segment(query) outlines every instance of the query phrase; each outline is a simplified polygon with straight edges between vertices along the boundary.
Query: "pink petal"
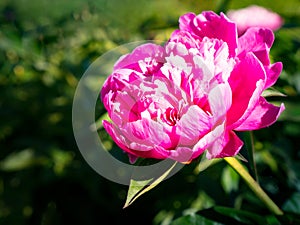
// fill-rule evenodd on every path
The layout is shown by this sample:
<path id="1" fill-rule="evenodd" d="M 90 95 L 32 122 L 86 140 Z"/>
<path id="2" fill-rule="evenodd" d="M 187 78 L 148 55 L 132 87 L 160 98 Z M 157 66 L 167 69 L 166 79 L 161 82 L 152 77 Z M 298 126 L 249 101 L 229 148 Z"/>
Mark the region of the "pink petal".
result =
<path id="1" fill-rule="evenodd" d="M 154 144 L 150 149 L 149 147 L 151 146 L 141 145 L 143 144 L 134 143 L 134 148 L 138 146 L 138 150 L 136 150 L 126 147 L 133 143 L 131 143 L 124 135 L 123 136 L 124 132 L 121 131 L 114 125 L 105 120 L 102 121 L 102 122 L 105 129 L 112 138 L 115 143 L 122 149 L 132 155 L 129 155 L 130 159 L 132 162 L 136 159 L 135 158 L 134 156 L 138 157 L 147 158 L 151 158 L 164 159 L 168 157 L 171 154 L 170 151 L 158 146 L 154 146 Z"/>
<path id="2" fill-rule="evenodd" d="M 138 62 L 141 60 L 145 60 L 145 59 L 150 57 L 151 58 L 157 59 L 158 62 L 164 62 L 163 56 L 164 54 L 164 49 L 162 46 L 150 43 L 146 43 L 148 44 L 144 44 L 135 48 L 132 53 L 123 56 L 115 63 L 114 67 L 114 71 L 115 70 L 127 67 L 127 66 L 132 64 L 134 62 Z"/>
<path id="3" fill-rule="evenodd" d="M 191 20 L 192 21 L 196 16 L 195 14 L 190 12 L 191 13 L 187 13 L 183 15 L 179 18 L 179 24 L 180 30 L 189 31 L 190 27 Z"/>
<path id="4" fill-rule="evenodd" d="M 253 27 L 261 27 L 268 28 L 272 30 L 276 30 L 280 28 L 282 26 L 283 22 L 282 18 L 277 14 L 273 12 L 272 11 L 262 7 L 254 5 L 251 5 L 251 6 L 244 8 L 236 10 L 230 10 L 227 14 L 230 19 L 237 23 L 237 26 L 239 35 L 243 34 L 248 28 Z"/>
<path id="5" fill-rule="evenodd" d="M 119 91 L 125 88 L 129 83 L 141 78 L 141 74 L 137 73 L 138 72 L 131 70 L 133 69 L 122 69 L 114 71 L 114 73 L 110 75 L 104 83 L 100 93 L 101 100 L 105 103 L 104 99 L 106 95 L 110 92 L 114 92 Z M 113 99 L 112 99 L 113 101 L 115 100 Z"/>
<path id="6" fill-rule="evenodd" d="M 131 152 L 132 154 L 138 156 L 136 157 L 147 158 L 164 159 L 168 158 L 170 154 L 170 151 L 166 150 L 162 148 L 160 152 L 157 148 L 159 147 L 156 147 L 151 150 L 147 151 L 143 151 L 131 150 Z"/>
<path id="7" fill-rule="evenodd" d="M 236 67 L 232 72 L 229 81 L 232 91 L 232 103 L 231 107 L 228 111 L 227 116 L 227 121 L 228 129 L 233 129 L 238 126 L 247 118 L 254 108 L 257 103 L 265 85 L 266 76 L 263 68 L 261 64 L 258 60 L 252 53 L 248 53 L 245 57 Z"/>
<path id="8" fill-rule="evenodd" d="M 174 150 L 169 151 L 170 155 L 169 154 L 168 158 L 171 159 L 178 161 L 182 163 L 186 163 L 190 161 L 194 158 L 193 156 L 193 152 L 191 148 L 187 147 L 178 147 Z"/>
<path id="9" fill-rule="evenodd" d="M 165 131 L 162 125 L 150 119 L 151 120 L 145 119 L 141 119 L 143 120 L 140 120 L 128 123 L 123 127 L 119 129 L 122 133 L 130 142 L 128 147 L 131 149 L 141 151 L 147 151 L 152 149 L 156 146 L 159 146 L 168 149 L 173 145 L 170 139 L 170 138 Z"/>
<path id="10" fill-rule="evenodd" d="M 212 115 L 213 115 L 214 123 L 218 123 L 218 120 L 224 120 L 220 122 L 222 122 L 225 120 L 225 116 L 232 103 L 232 92 L 230 87 L 227 82 L 216 86 L 209 94 L 208 99 L 209 97 L 209 102 Z"/>
<path id="11" fill-rule="evenodd" d="M 265 90 L 266 89 L 270 87 L 274 84 L 275 84 L 282 70 L 283 66 L 281 62 L 277 62 L 269 66 L 265 66 L 266 73 L 267 77 L 267 82 L 265 86 Z"/>
<path id="12" fill-rule="evenodd" d="M 200 42 L 199 39 L 196 38 L 195 35 L 194 35 L 188 31 L 184 30 L 175 30 L 171 35 L 169 42 L 181 43 L 181 44 L 185 45 L 187 49 L 193 48 L 197 48 Z M 168 48 L 165 50 L 168 51 Z"/>
<path id="13" fill-rule="evenodd" d="M 103 126 L 107 132 L 112 138 L 115 143 L 123 150 L 128 153 L 128 155 L 130 163 L 134 163 L 138 157 L 143 157 L 143 154 L 138 154 L 141 152 L 136 152 L 133 150 L 132 150 L 126 146 L 128 141 L 121 133 L 118 129 L 117 127 L 105 120 L 102 121 Z M 163 158 L 162 156 L 161 158 Z"/>
<path id="14" fill-rule="evenodd" d="M 208 159 L 217 158 L 230 157 L 236 155 L 240 150 L 243 145 L 243 143 L 236 134 L 232 131 L 229 131 L 225 133 L 223 137 L 221 137 L 217 140 L 214 143 L 209 149 L 208 147 L 208 151 L 206 155 Z"/>
<path id="15" fill-rule="evenodd" d="M 272 31 L 268 29 L 260 28 L 249 28 L 238 40 L 238 57 L 241 58 L 245 56 L 248 52 L 253 52 L 256 56 L 264 65 L 268 65 L 270 64 L 269 53 L 271 47 L 274 41 L 274 35 Z"/>
<path id="16" fill-rule="evenodd" d="M 202 154 L 206 149 L 211 148 L 211 146 L 219 144 L 217 142 L 217 141 L 224 136 L 225 128 L 225 123 L 222 124 L 217 126 L 212 130 L 212 131 L 208 133 L 198 141 L 198 143 L 193 147 L 193 151 L 194 153 L 193 158 L 195 158 Z M 218 150 L 219 152 L 222 148 L 222 145 Z M 207 154 L 213 154 L 213 152 L 209 153 Z"/>
<path id="17" fill-rule="evenodd" d="M 273 105 L 267 102 L 265 98 L 261 97 L 258 103 L 249 116 L 240 126 L 234 130 L 241 131 L 254 130 L 264 128 L 269 126 L 273 124 L 278 118 L 285 108 L 283 103 L 280 107 L 278 107 Z"/>
<path id="18" fill-rule="evenodd" d="M 211 119 L 209 115 L 196 105 L 190 106 L 186 114 L 184 114 L 177 124 L 177 129 L 176 133 L 178 134 L 179 138 L 179 144 L 181 145 L 192 146 L 198 142 L 199 138 L 206 134 L 211 128 L 212 124 L 211 123 Z"/>
<path id="19" fill-rule="evenodd" d="M 112 138 L 115 143 L 122 149 L 127 152 L 132 153 L 134 153 L 126 146 L 127 142 L 126 138 L 120 134 L 120 132 L 114 125 L 109 122 L 105 120 L 102 121 L 103 126 L 107 132 Z"/>
<path id="20" fill-rule="evenodd" d="M 237 33 L 236 24 L 232 22 L 222 13 L 221 12 L 220 16 L 211 11 L 206 11 L 196 17 L 191 25 L 192 28 L 196 35 L 197 35 L 201 38 L 207 37 L 211 38 L 215 38 L 227 42 L 229 49 L 229 55 L 232 57 L 236 55 L 237 41 Z"/>

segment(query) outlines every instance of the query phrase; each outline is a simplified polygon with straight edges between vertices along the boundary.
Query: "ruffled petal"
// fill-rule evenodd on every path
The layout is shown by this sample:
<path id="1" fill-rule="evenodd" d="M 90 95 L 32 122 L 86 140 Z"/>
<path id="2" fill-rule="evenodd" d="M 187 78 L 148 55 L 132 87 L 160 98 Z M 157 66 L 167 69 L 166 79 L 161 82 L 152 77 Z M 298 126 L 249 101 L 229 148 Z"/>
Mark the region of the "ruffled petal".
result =
<path id="1" fill-rule="evenodd" d="M 225 14 L 221 13 L 220 16 L 211 11 L 206 11 L 196 17 L 191 25 L 195 34 L 202 38 L 207 37 L 222 40 L 228 44 L 229 50 L 229 54 L 232 58 L 236 55 L 237 41 L 237 31 L 236 24 L 228 19 Z"/>
<path id="2" fill-rule="evenodd" d="M 193 13 L 189 12 L 190 13 L 187 13 L 183 15 L 179 18 L 179 26 L 180 30 L 187 31 L 191 30 L 190 29 L 190 25 L 191 21 L 197 16 Z"/>
<path id="3" fill-rule="evenodd" d="M 263 68 L 261 64 L 258 60 L 252 53 L 248 53 L 245 57 L 236 67 L 231 74 L 229 81 L 232 91 L 232 104 L 230 108 L 227 113 L 227 121 L 228 129 L 233 129 L 237 127 L 247 118 L 254 108 L 257 103 L 265 85 L 266 76 Z"/>
<path id="4" fill-rule="evenodd" d="M 212 126 L 211 121 L 211 117 L 207 114 L 201 109 L 197 106 L 195 105 L 190 107 L 189 107 L 188 111 L 182 117 L 178 122 L 176 126 L 177 126 L 177 133 L 179 137 L 179 145 L 192 146 L 198 142 L 199 138 L 205 135 L 210 130 Z"/>
<path id="5" fill-rule="evenodd" d="M 270 64 L 269 53 L 271 47 L 274 41 L 274 36 L 273 32 L 269 29 L 265 28 L 251 27 L 238 39 L 238 56 L 239 58 L 243 58 L 248 52 L 253 52 L 256 56 L 263 64 L 264 65 L 268 65 Z"/>
<path id="6" fill-rule="evenodd" d="M 223 136 L 216 140 L 214 144 L 209 148 L 208 147 L 208 151 L 206 155 L 208 159 L 217 158 L 229 157 L 234 156 L 238 153 L 243 145 L 243 143 L 236 134 L 232 131 L 227 131 Z"/>
<path id="7" fill-rule="evenodd" d="M 134 153 L 125 145 L 127 145 L 127 141 L 125 137 L 122 135 L 121 135 L 119 130 L 114 125 L 109 122 L 105 120 L 102 121 L 103 126 L 107 132 L 111 137 L 116 144 L 123 150 L 130 153 Z"/>
<path id="8" fill-rule="evenodd" d="M 171 159 L 178 161 L 182 163 L 186 163 L 190 162 L 193 158 L 193 152 L 191 148 L 187 147 L 178 147 L 174 150 L 169 151 L 170 155 L 169 154 L 168 158 Z"/>
<path id="9" fill-rule="evenodd" d="M 239 127 L 235 128 L 235 130 L 240 131 L 254 130 L 264 128 L 269 126 L 273 124 L 278 118 L 285 108 L 283 103 L 281 106 L 275 106 L 267 102 L 265 98 L 261 97 L 258 103 L 249 116 Z"/>
<path id="10" fill-rule="evenodd" d="M 266 89 L 270 87 L 274 84 L 275 84 L 282 70 L 283 66 L 281 62 L 277 62 L 269 66 L 265 66 L 266 73 L 267 77 L 267 81 L 265 86 L 265 90 Z"/>
<path id="11" fill-rule="evenodd" d="M 195 158 L 202 154 L 206 149 L 211 149 L 211 152 L 208 152 L 208 155 L 214 155 L 215 153 L 214 151 L 216 150 L 218 154 L 222 149 L 222 147 L 218 141 L 219 140 L 224 136 L 225 128 L 225 122 L 217 126 L 210 132 L 200 139 L 197 144 L 193 147 L 193 151 L 194 153 L 193 158 Z M 219 146 L 216 148 L 211 146 Z"/>
<path id="12" fill-rule="evenodd" d="M 230 87 L 227 83 L 223 83 L 218 85 L 210 92 L 208 97 L 209 101 L 209 103 L 212 115 L 213 115 L 214 123 L 218 123 L 218 121 L 224 122 L 226 114 L 232 103 L 232 92 Z"/>
<path id="13" fill-rule="evenodd" d="M 148 151 L 152 149 L 156 146 L 159 146 L 168 149 L 173 145 L 170 139 L 170 138 L 165 131 L 162 125 L 152 120 L 145 119 L 141 119 L 143 120 L 140 120 L 128 123 L 121 128 L 119 128 L 122 133 L 130 142 L 128 146 L 129 148 L 133 150 L 144 151 Z"/>
<path id="14" fill-rule="evenodd" d="M 116 62 L 114 66 L 114 70 L 125 68 L 135 62 L 139 62 L 141 60 L 150 59 L 148 58 L 155 59 L 157 63 L 158 62 L 164 63 L 164 49 L 162 46 L 150 43 L 149 43 L 141 45 L 135 48 L 132 53 L 124 55 Z"/>

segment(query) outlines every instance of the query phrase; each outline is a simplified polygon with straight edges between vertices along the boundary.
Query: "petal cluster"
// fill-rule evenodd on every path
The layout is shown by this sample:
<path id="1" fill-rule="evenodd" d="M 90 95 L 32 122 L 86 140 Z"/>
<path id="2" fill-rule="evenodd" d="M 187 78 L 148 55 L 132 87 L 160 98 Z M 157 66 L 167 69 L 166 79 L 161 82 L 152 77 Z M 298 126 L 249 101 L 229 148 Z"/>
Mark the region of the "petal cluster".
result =
<path id="1" fill-rule="evenodd" d="M 274 40 L 273 32 L 264 28 L 249 28 L 244 35 L 238 38 L 236 24 L 228 19 L 224 14 L 219 15 L 209 11 L 197 15 L 190 13 L 181 16 L 179 20 L 179 30 L 174 31 L 169 40 L 164 46 L 152 44 L 146 44 L 138 47 L 131 53 L 120 58 L 114 67 L 113 72 L 105 82 L 101 91 L 101 98 L 104 105 L 107 110 L 112 122 L 103 121 L 104 127 L 118 145 L 132 157 L 154 158 L 161 159 L 169 158 L 182 162 L 187 162 L 198 157 L 207 149 L 207 157 L 211 158 L 232 156 L 238 153 L 243 143 L 234 132 L 260 129 L 272 125 L 284 109 L 284 104 L 278 107 L 267 102 L 262 96 L 262 92 L 275 83 L 282 69 L 281 62 L 270 64 L 269 52 Z"/>

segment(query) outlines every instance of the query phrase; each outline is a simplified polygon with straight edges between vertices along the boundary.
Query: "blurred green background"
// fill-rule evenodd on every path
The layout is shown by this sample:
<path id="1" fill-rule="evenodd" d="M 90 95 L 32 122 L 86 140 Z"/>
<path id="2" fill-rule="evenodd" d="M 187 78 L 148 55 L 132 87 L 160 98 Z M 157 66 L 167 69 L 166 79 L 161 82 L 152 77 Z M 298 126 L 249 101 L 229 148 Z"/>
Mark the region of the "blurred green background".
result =
<path id="1" fill-rule="evenodd" d="M 76 145 L 71 124 L 71 115 L 73 97 L 78 81 L 91 63 L 104 53 L 118 46 L 132 41 L 153 39 L 166 40 L 172 31 L 178 27 L 178 17 L 184 13 L 191 11 L 197 14 L 204 10 L 213 10 L 217 12 L 244 7 L 255 4 L 269 8 L 282 16 L 285 22 L 284 27 L 275 32 L 276 39 L 271 52 L 273 61 L 282 61 L 285 69 L 274 87 L 288 96 L 268 99 L 274 102 L 285 102 L 286 110 L 278 122 L 269 128 L 254 132 L 257 165 L 260 184 L 278 205 L 288 211 L 296 213 L 300 211 L 300 55 L 300 0 L 217 1 L 209 0 L 146 0 L 133 1 L 125 0 L 64 0 L 1 0 L 0 5 L 0 224 L 9 225 L 40 224 L 45 225 L 56 224 L 140 224 L 167 225 L 178 217 L 217 205 L 247 210 L 261 215 L 268 214 L 267 210 L 232 170 L 223 162 L 217 163 L 201 173 L 197 173 L 197 161 L 185 167 L 180 172 L 137 200 L 132 206 L 122 210 L 126 198 L 127 186 L 116 184 L 98 175 L 83 159 Z M 106 113 L 100 103 L 96 117 Z"/>

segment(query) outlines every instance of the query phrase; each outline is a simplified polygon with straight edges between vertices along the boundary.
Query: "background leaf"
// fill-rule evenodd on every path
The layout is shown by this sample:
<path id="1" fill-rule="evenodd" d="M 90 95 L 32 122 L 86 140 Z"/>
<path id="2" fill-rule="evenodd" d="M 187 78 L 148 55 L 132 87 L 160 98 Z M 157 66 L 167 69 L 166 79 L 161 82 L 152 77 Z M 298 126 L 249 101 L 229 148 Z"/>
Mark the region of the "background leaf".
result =
<path id="1" fill-rule="evenodd" d="M 239 210 L 227 207 L 215 206 L 217 207 L 215 207 L 197 212 L 197 214 L 201 215 L 209 219 L 217 221 L 227 225 L 250 224 L 265 225 L 267 221 L 264 217 L 254 213 L 242 210 Z"/>
<path id="2" fill-rule="evenodd" d="M 300 213 L 300 193 L 294 193 L 284 204 L 282 208 L 283 208 L 284 211 L 295 213 Z"/>
<path id="3" fill-rule="evenodd" d="M 176 166 L 177 162 L 174 162 L 169 169 L 164 172 L 161 176 L 155 179 L 154 178 L 142 181 L 136 181 L 131 179 L 126 200 L 124 207 L 124 208 L 129 206 L 131 204 L 138 198 L 142 195 L 149 191 L 155 187 L 165 179 L 172 170 Z M 148 184 L 150 183 L 149 187 L 145 185 L 149 185 Z M 151 184 L 150 182 L 153 180 L 153 181 Z"/>
<path id="4" fill-rule="evenodd" d="M 191 214 L 193 215 L 188 215 L 178 218 L 171 223 L 170 225 L 222 225 L 221 223 L 215 222 L 211 220 L 207 219 L 204 217 L 200 216 L 196 214 Z"/>

